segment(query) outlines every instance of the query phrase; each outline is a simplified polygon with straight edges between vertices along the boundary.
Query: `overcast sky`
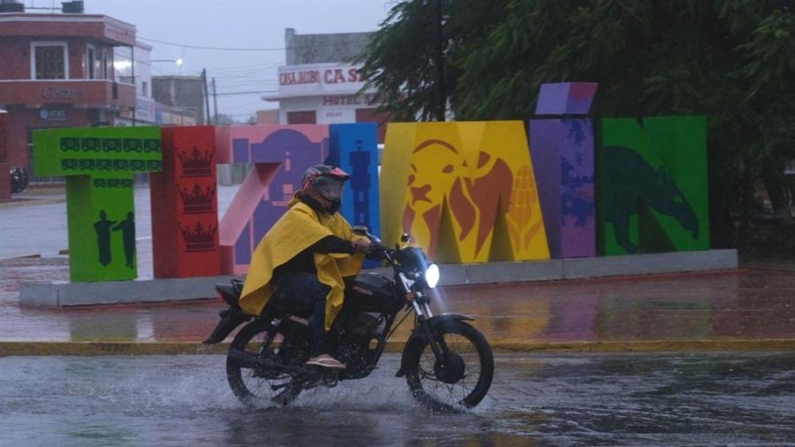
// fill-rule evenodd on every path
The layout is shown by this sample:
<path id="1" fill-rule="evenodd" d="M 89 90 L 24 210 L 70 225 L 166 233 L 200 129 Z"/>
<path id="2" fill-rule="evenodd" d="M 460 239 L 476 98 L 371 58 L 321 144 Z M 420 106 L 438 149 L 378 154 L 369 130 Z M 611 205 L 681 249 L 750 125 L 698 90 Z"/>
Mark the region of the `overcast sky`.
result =
<path id="1" fill-rule="evenodd" d="M 386 17 L 392 0 L 110 0 L 85 0 L 85 14 L 104 14 L 136 26 L 138 40 L 153 47 L 151 60 L 183 58 L 184 64 L 180 67 L 168 62 L 152 62 L 152 75 L 197 75 L 206 67 L 208 79 L 215 78 L 218 95 L 218 112 L 233 115 L 236 120 L 244 121 L 258 109 L 276 108 L 277 104 L 261 101 L 261 92 L 274 91 L 277 87 L 277 67 L 285 63 L 284 38 L 286 28 L 294 28 L 297 34 L 335 33 L 374 31 Z M 26 6 L 45 7 L 60 7 L 61 0 L 25 0 Z M 223 48 L 228 50 L 213 50 L 194 47 Z M 259 51 L 232 51 L 253 48 Z"/>

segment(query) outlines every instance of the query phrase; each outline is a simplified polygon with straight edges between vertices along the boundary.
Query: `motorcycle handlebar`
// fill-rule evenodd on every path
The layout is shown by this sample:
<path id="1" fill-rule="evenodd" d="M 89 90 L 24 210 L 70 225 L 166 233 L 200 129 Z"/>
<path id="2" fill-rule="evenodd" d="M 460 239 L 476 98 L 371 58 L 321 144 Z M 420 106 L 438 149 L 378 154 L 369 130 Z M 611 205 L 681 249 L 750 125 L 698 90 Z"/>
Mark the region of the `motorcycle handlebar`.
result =
<path id="1" fill-rule="evenodd" d="M 391 249 L 379 243 L 372 243 L 368 249 L 365 254 L 368 258 L 376 260 L 384 260 L 391 261 L 393 258 L 394 250 Z"/>

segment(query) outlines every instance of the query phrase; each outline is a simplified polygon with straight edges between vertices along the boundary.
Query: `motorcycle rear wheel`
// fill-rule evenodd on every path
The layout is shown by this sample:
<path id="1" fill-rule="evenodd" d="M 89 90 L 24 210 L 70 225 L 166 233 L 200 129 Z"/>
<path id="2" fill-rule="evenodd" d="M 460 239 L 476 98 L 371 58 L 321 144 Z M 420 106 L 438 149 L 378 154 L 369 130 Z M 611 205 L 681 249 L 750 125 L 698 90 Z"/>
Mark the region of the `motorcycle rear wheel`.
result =
<path id="1" fill-rule="evenodd" d="M 446 323 L 436 329 L 437 335 L 442 338 L 449 351 L 443 361 L 438 361 L 428 341 L 424 339 L 422 343 L 413 347 L 407 354 L 408 367 L 406 373 L 407 383 L 414 397 L 421 403 L 432 406 L 439 403 L 443 407 L 458 407 L 471 408 L 479 404 L 486 395 L 491 385 L 494 371 L 493 353 L 485 337 L 475 328 L 464 322 Z"/>
<path id="2" fill-rule="evenodd" d="M 268 370 L 262 367 L 251 367 L 233 359 L 232 350 L 239 350 L 262 357 L 277 358 L 279 348 L 274 346 L 275 329 L 267 322 L 259 320 L 247 325 L 235 336 L 231 344 L 227 358 L 227 377 L 229 385 L 234 393 L 244 404 L 249 405 L 271 401 L 281 406 L 285 406 L 294 400 L 301 392 L 300 388 L 293 386 L 293 378 L 289 374 Z"/>

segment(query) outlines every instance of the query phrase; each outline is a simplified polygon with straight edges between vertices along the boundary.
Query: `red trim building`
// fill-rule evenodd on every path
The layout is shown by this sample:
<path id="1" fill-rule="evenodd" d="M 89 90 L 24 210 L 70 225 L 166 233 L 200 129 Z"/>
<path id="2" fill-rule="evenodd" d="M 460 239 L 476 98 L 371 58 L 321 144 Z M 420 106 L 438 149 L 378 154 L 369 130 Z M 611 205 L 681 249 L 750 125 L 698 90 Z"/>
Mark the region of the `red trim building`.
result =
<path id="1" fill-rule="evenodd" d="M 82 127 L 113 125 L 117 114 L 134 109 L 136 105 L 136 86 L 132 83 L 123 83 L 114 78 L 114 47 L 135 47 L 136 26 L 102 15 L 17 13 L 0 13 L 0 108 L 8 111 L 7 147 L 0 151 L 0 169 L 9 169 L 2 164 L 25 167 L 34 175 L 31 150 L 32 130 L 61 127 Z M 8 182 L 0 182 L 0 202 L 9 186 Z"/>

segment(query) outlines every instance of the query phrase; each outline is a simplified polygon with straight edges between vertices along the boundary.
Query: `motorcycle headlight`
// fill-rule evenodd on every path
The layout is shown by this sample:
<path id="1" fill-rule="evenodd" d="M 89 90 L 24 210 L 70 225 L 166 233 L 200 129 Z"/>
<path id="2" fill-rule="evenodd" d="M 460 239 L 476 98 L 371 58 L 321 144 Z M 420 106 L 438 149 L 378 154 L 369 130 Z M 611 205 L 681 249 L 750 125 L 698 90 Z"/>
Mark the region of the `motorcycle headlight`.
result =
<path id="1" fill-rule="evenodd" d="M 440 278 L 440 273 L 439 269 L 437 265 L 432 263 L 428 267 L 425 273 L 425 277 L 426 283 L 429 288 L 435 288 L 437 285 Z"/>

